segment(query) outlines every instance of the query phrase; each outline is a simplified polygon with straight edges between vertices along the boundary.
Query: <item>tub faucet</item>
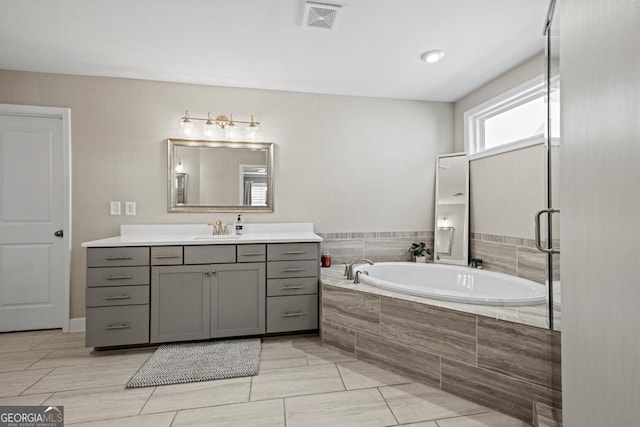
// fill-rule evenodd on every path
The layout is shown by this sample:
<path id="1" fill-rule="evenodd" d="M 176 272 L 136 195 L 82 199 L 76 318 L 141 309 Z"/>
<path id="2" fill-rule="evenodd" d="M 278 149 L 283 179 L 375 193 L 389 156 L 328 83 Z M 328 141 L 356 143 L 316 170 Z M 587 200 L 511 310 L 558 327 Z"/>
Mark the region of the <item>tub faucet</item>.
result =
<path id="1" fill-rule="evenodd" d="M 354 284 L 359 284 L 360 282 L 360 275 L 365 274 L 365 275 L 369 275 L 368 271 L 360 270 L 359 270 L 355 272 Z"/>
<path id="2" fill-rule="evenodd" d="M 355 265 L 363 263 L 366 263 L 370 265 L 374 265 L 374 262 L 371 261 L 367 259 L 361 259 L 355 261 L 348 265 L 345 265 L 345 272 L 344 274 L 347 280 L 354 280 L 353 267 Z"/>

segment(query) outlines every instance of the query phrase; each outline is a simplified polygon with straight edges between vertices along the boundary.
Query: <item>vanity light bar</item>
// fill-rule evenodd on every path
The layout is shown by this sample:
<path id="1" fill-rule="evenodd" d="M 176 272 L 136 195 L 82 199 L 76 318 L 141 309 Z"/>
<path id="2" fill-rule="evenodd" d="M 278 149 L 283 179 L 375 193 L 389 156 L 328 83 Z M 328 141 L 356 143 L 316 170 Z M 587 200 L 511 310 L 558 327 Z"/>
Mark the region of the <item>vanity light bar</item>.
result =
<path id="1" fill-rule="evenodd" d="M 206 118 L 194 117 L 190 116 L 188 109 L 183 117 L 181 117 L 180 124 L 183 136 L 190 137 L 194 135 L 193 121 L 204 121 L 204 137 L 208 139 L 213 139 L 216 135 L 217 128 L 225 131 L 225 136 L 229 139 L 235 139 L 237 136 L 237 128 L 236 123 L 247 124 L 247 138 L 250 140 L 256 140 L 258 136 L 260 122 L 255 121 L 253 114 L 250 121 L 234 120 L 232 114 L 227 115 L 219 115 L 214 119 L 209 111 Z"/>

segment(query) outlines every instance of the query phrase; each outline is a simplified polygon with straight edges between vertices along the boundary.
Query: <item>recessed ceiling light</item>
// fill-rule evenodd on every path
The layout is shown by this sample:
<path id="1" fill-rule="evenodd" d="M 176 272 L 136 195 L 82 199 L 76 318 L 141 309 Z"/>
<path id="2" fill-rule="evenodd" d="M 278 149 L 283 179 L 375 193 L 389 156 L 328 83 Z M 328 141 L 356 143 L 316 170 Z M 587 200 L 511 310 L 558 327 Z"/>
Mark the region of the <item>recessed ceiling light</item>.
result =
<path id="1" fill-rule="evenodd" d="M 421 59 L 426 62 L 429 63 L 433 63 L 437 62 L 443 58 L 445 53 L 441 50 L 431 50 L 422 54 Z"/>

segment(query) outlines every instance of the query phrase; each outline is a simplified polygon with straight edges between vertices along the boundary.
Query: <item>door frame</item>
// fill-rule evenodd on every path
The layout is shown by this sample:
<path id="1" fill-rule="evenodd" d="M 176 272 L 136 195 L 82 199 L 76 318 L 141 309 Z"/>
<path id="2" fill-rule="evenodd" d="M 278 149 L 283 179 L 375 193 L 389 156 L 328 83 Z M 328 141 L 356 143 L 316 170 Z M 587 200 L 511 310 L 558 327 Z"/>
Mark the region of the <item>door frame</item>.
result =
<path id="1" fill-rule="evenodd" d="M 5 115 L 10 115 L 40 117 L 59 118 L 62 120 L 63 167 L 63 197 L 64 203 L 62 225 L 64 232 L 63 240 L 65 249 L 64 254 L 64 293 L 65 297 L 63 313 L 64 317 L 61 323 L 63 332 L 70 332 L 70 269 L 72 232 L 71 225 L 71 204 L 72 200 L 71 173 L 71 109 L 62 107 L 49 107 L 25 105 L 4 104 L 0 104 L 0 114 Z"/>

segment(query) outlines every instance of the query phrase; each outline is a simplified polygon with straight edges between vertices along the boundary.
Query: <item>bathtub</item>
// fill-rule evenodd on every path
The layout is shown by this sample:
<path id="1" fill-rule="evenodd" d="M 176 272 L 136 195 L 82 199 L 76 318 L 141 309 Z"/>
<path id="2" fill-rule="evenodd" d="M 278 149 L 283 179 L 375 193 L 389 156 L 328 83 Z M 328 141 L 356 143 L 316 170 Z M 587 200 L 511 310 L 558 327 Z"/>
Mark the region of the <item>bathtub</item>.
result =
<path id="1" fill-rule="evenodd" d="M 411 295 L 440 300 L 482 305 L 505 306 L 524 306 L 545 304 L 546 300 L 546 286 L 529 280 L 500 273 L 457 266 L 426 263 L 390 262 L 371 265 L 364 265 L 354 266 L 354 273 L 360 271 L 359 278 L 361 283 L 389 290 Z"/>

